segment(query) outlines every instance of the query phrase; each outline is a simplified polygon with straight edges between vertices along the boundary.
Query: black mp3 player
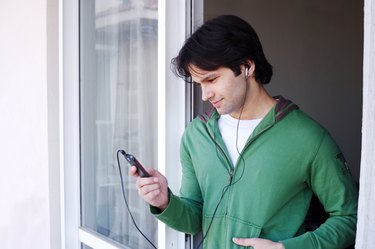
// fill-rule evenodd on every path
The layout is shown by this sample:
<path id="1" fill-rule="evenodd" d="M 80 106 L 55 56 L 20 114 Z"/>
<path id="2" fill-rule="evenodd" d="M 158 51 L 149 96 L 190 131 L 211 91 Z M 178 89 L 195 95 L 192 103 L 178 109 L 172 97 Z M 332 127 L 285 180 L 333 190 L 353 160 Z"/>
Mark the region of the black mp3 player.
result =
<path id="1" fill-rule="evenodd" d="M 129 164 L 136 167 L 137 168 L 137 172 L 140 177 L 150 177 L 150 175 L 136 158 L 131 154 L 127 154 L 124 150 L 123 153 L 122 153 Z"/>

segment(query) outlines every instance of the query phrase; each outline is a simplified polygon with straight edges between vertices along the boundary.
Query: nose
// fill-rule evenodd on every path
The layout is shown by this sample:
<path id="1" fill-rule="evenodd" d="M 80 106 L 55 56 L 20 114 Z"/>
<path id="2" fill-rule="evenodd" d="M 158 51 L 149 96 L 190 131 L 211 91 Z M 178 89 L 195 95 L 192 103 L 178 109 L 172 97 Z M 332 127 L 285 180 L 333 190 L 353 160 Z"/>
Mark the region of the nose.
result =
<path id="1" fill-rule="evenodd" d="M 210 87 L 208 86 L 210 85 L 205 84 L 201 84 L 202 98 L 203 101 L 207 101 L 213 98 L 214 94 L 214 93 Z"/>

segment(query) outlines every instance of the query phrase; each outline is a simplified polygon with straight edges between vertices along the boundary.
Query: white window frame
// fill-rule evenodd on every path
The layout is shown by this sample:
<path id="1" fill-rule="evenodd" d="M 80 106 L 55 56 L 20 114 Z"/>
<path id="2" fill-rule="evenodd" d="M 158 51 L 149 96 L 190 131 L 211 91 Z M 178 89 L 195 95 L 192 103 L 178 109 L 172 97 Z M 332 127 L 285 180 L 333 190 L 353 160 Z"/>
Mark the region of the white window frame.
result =
<path id="1" fill-rule="evenodd" d="M 68 249 L 80 249 L 82 243 L 94 249 L 104 249 L 127 248 L 89 229 L 80 226 L 81 221 L 80 208 L 80 166 L 79 99 L 79 1 L 73 0 L 59 0 L 59 104 L 60 146 L 61 222 L 61 248 Z M 185 85 L 183 81 L 174 76 L 170 69 L 170 59 L 175 56 L 186 38 L 187 1 L 183 0 L 170 1 L 164 0 L 159 0 L 158 5 L 158 105 L 159 109 L 158 126 L 158 169 L 169 178 L 169 185 L 173 192 L 177 192 L 181 182 L 177 176 L 181 174 L 179 163 L 179 143 L 185 124 L 185 95 Z M 158 248 L 185 248 L 185 235 L 174 230 L 158 221 Z"/>

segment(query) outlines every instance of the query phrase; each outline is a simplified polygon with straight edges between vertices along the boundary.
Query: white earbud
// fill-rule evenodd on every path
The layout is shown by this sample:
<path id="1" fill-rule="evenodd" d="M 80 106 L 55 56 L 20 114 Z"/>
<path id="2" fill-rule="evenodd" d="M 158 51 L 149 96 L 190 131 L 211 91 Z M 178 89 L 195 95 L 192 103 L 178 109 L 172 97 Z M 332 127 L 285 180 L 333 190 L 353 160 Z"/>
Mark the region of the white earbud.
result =
<path id="1" fill-rule="evenodd" d="M 247 80 L 250 76 L 249 73 L 250 66 L 249 65 L 245 65 L 245 76 Z"/>

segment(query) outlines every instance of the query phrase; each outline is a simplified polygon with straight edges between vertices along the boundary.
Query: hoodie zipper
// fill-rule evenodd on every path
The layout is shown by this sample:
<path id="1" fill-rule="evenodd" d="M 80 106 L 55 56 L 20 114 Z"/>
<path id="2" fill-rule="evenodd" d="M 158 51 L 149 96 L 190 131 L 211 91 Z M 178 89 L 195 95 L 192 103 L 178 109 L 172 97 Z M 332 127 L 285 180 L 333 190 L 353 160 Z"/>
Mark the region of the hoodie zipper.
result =
<path id="1" fill-rule="evenodd" d="M 260 136 L 265 132 L 271 128 L 274 124 L 274 122 L 273 122 L 262 130 L 248 141 L 245 145 L 242 151 L 244 151 Z M 237 170 L 239 167 L 238 163 L 236 163 L 236 167 L 233 169 L 231 169 L 229 179 L 230 185 L 234 184 L 241 179 L 241 178 L 236 181 L 233 184 L 233 179 L 235 175 L 238 170 Z M 226 208 L 225 215 L 228 215 L 229 211 L 229 205 L 228 205 L 231 201 L 231 196 L 232 198 L 231 191 L 233 189 L 228 189 L 227 198 Z M 240 159 L 241 158 L 237 159 L 240 160 Z M 245 166 L 246 165 L 242 166 L 245 167 Z M 245 170 L 244 168 L 243 170 Z"/>
<path id="2" fill-rule="evenodd" d="M 215 140 L 213 135 L 209 132 L 209 135 L 211 139 L 214 143 L 217 149 L 218 148 L 220 152 L 220 154 L 225 158 L 223 159 L 227 162 L 224 164 L 228 166 L 224 168 L 228 169 L 227 170 L 229 174 L 229 183 L 230 185 L 233 177 L 234 170 L 234 166 L 233 168 L 232 164 L 224 150 L 219 143 Z"/>

